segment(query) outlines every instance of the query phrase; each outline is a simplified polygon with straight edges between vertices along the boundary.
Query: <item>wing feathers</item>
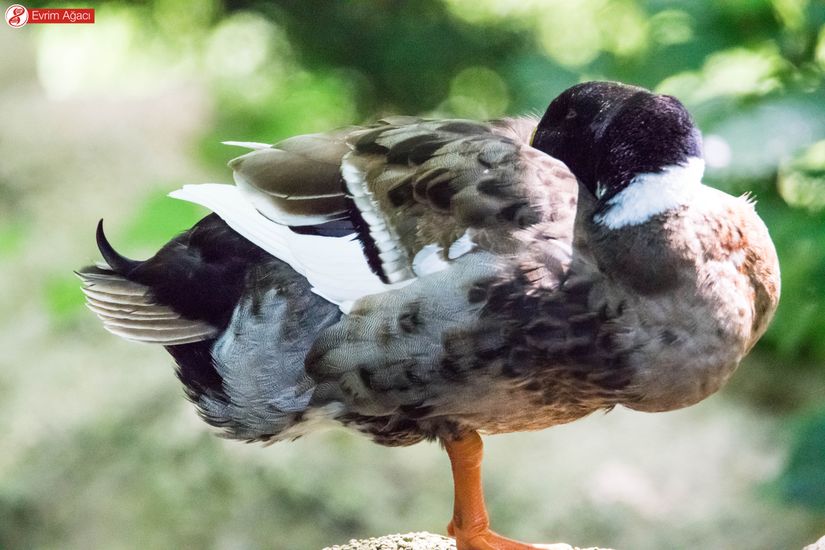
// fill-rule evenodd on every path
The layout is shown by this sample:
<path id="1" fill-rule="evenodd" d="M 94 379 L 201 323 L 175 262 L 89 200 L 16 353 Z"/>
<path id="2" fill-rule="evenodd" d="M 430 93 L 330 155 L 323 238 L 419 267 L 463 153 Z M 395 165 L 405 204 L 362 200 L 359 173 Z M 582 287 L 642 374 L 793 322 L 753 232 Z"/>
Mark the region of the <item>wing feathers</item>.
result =
<path id="1" fill-rule="evenodd" d="M 209 207 L 247 239 L 286 262 L 310 281 L 313 291 L 346 310 L 348 304 L 368 294 L 381 293 L 447 267 L 449 262 L 476 248 L 475 237 L 496 250 L 512 250 L 515 232 L 558 214 L 551 211 L 558 206 L 550 187 L 562 185 L 567 209 L 567 186 L 575 193 L 575 181 L 557 177 L 559 163 L 529 147 L 529 135 L 536 122 L 531 120 L 485 123 L 462 120 L 427 121 L 411 117 L 390 117 L 369 128 L 345 128 L 334 132 L 293 137 L 269 147 L 258 148 L 231 161 L 236 187 L 211 184 L 185 187 L 171 196 Z"/>
<path id="2" fill-rule="evenodd" d="M 236 173 L 235 180 L 238 187 L 250 203 L 262 214 L 274 222 L 290 226 L 298 226 L 317 225 L 347 218 L 347 204 L 344 196 L 297 199 L 287 199 L 265 194 Z"/>
<path id="3" fill-rule="evenodd" d="M 233 159 L 229 164 L 233 170 L 236 184 L 242 188 L 257 210 L 275 222 L 292 226 L 311 226 L 347 218 L 348 205 L 339 169 L 341 158 L 350 148 L 335 133 L 298 136 L 283 141 L 270 148 L 259 149 Z"/>
<path id="4" fill-rule="evenodd" d="M 296 198 L 317 198 L 343 196 L 343 189 L 335 186 L 339 176 L 339 165 L 325 162 L 299 153 L 271 148 L 253 151 L 230 161 L 229 166 L 235 171 L 235 177 L 260 191 L 281 199 Z"/>
<path id="5" fill-rule="evenodd" d="M 351 237 L 325 237 L 295 233 L 285 226 L 274 223 L 258 212 L 244 197 L 236 186 L 217 184 L 188 185 L 169 196 L 202 205 L 216 213 L 231 227 L 246 238 L 269 253 L 286 262 L 309 281 L 315 293 L 336 304 L 346 312 L 353 301 L 369 294 L 383 293 L 400 285 L 385 285 L 370 269 L 366 262 L 359 242 Z"/>
<path id="6" fill-rule="evenodd" d="M 221 143 L 229 146 L 234 146 L 251 149 L 255 150 L 269 148 L 273 145 L 264 143 L 241 141 L 225 141 Z"/>

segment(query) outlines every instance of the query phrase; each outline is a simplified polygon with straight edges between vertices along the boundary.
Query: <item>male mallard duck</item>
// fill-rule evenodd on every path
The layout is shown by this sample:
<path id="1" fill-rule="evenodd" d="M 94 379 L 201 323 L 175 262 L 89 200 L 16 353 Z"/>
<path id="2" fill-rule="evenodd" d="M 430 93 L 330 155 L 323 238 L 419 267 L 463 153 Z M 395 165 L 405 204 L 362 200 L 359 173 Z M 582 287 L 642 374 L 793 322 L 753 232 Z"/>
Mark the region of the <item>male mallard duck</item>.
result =
<path id="1" fill-rule="evenodd" d="M 250 441 L 293 440 L 328 420 L 368 433 L 379 444 L 401 446 L 438 438 L 452 460 L 456 506 L 448 530 L 461 550 L 530 548 L 490 531 L 479 479 L 482 447 L 479 435 L 542 429 L 619 405 L 642 411 L 666 411 L 694 404 L 719 389 L 766 329 L 779 297 L 779 267 L 769 235 L 750 202 L 702 185 L 701 134 L 677 99 L 619 83 L 589 82 L 568 89 L 551 103 L 542 119 L 518 118 L 487 122 L 390 117 L 374 125 L 294 137 L 273 145 L 238 143 L 254 150 L 229 162 L 237 185 L 204 184 L 184 187 L 171 196 L 204 205 L 214 212 L 145 261 L 132 261 L 115 252 L 98 226 L 97 242 L 106 264 L 80 271 L 89 305 L 109 331 L 128 339 L 164 345 L 177 362 L 178 375 L 205 420 L 235 438 Z"/>

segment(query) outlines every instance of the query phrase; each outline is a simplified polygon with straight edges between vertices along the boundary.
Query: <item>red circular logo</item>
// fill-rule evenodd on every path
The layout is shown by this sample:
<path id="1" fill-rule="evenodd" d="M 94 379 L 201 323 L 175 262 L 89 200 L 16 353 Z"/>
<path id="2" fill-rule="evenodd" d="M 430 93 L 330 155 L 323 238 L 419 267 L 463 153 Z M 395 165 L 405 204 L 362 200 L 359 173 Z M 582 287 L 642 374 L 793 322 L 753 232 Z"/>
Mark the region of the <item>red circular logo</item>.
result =
<path id="1" fill-rule="evenodd" d="M 5 12 L 5 19 L 8 25 L 14 28 L 18 28 L 27 24 L 29 17 L 29 11 L 23 6 L 18 4 L 10 5 Z"/>

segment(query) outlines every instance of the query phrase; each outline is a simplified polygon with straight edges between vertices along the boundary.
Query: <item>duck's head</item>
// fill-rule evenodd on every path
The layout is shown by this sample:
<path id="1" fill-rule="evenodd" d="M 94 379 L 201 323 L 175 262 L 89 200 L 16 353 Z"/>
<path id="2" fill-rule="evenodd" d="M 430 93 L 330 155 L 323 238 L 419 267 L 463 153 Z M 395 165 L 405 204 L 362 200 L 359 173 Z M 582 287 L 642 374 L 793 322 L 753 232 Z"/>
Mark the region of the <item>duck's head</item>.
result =
<path id="1" fill-rule="evenodd" d="M 600 205 L 597 221 L 618 226 L 642 222 L 683 200 L 683 192 L 699 183 L 703 172 L 701 135 L 684 105 L 672 96 L 655 94 L 645 89 L 614 82 L 584 82 L 568 89 L 552 101 L 537 127 L 532 143 L 534 147 L 564 162 L 588 190 L 595 195 Z M 627 212 L 628 200 L 633 200 L 635 213 Z"/>

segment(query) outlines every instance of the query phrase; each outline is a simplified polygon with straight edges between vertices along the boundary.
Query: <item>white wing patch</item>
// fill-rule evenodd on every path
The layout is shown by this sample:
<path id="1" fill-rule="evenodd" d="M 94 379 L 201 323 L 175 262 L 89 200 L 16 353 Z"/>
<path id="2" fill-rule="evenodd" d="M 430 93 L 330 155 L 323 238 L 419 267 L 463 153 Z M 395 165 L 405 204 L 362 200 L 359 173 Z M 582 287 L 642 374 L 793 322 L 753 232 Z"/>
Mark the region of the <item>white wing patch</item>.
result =
<path id="1" fill-rule="evenodd" d="M 448 268 L 450 264 L 442 258 L 442 248 L 436 244 L 428 244 L 421 249 L 415 256 L 413 260 L 413 272 L 419 277 L 438 272 Z"/>
<path id="2" fill-rule="evenodd" d="M 400 248 L 392 228 L 386 224 L 363 185 L 363 175 L 357 167 L 344 162 L 342 172 L 355 202 L 370 230 L 370 234 L 379 250 L 379 256 L 390 284 L 383 283 L 370 269 L 360 243 L 355 236 L 332 237 L 298 234 L 286 226 L 273 221 L 257 210 L 250 194 L 240 186 L 214 183 L 188 185 L 171 193 L 171 197 L 195 203 L 212 210 L 230 226 L 248 240 L 274 256 L 284 261 L 310 282 L 315 293 L 338 306 L 345 313 L 349 313 L 355 301 L 367 295 L 378 294 L 404 287 L 419 277 L 447 269 L 449 262 L 469 252 L 475 247 L 469 231 L 452 244 L 445 255 L 441 247 L 435 244 L 426 245 L 416 254 L 410 270 L 407 253 Z"/>
<path id="3" fill-rule="evenodd" d="M 468 230 L 451 245 L 448 251 L 448 259 L 453 260 L 469 252 L 476 247 L 472 239 L 469 230 Z"/>
<path id="4" fill-rule="evenodd" d="M 338 305 L 344 313 L 348 313 L 355 301 L 364 296 L 385 292 L 408 285 L 413 280 L 408 280 L 389 285 L 385 284 L 370 270 L 359 243 L 354 236 L 340 237 L 327 237 L 297 234 L 287 227 L 271 221 L 256 210 L 245 198 L 236 186 L 223 184 L 185 185 L 182 189 L 170 193 L 171 197 L 199 204 L 213 211 L 231 227 L 247 239 L 272 255 L 286 262 L 309 281 L 315 293 Z"/>
<path id="5" fill-rule="evenodd" d="M 476 246 L 468 230 L 450 246 L 445 256 L 443 249 L 437 243 L 429 244 L 423 247 L 415 256 L 413 260 L 413 272 L 419 277 L 442 271 L 448 268 L 451 261 L 473 250 Z"/>
<path id="6" fill-rule="evenodd" d="M 383 270 L 388 280 L 392 283 L 413 279 L 416 275 L 410 270 L 406 253 L 398 244 L 398 238 L 394 231 L 385 221 L 365 184 L 365 175 L 361 169 L 353 163 L 348 154 L 343 159 L 341 167 L 341 173 L 346 184 L 347 189 L 369 230 L 370 235 L 378 248 Z"/>
<path id="7" fill-rule="evenodd" d="M 255 150 L 270 148 L 272 147 L 272 145 L 263 143 L 256 142 L 240 141 L 223 141 L 222 144 L 230 146 L 235 146 Z"/>

